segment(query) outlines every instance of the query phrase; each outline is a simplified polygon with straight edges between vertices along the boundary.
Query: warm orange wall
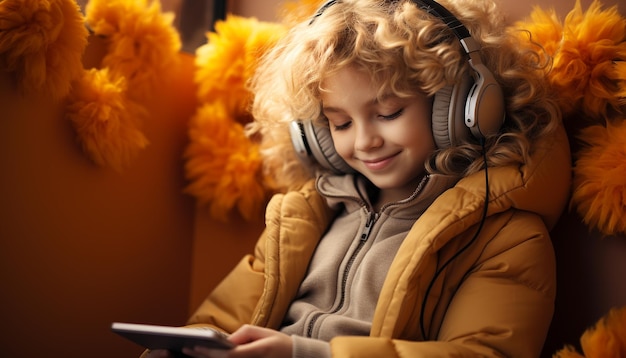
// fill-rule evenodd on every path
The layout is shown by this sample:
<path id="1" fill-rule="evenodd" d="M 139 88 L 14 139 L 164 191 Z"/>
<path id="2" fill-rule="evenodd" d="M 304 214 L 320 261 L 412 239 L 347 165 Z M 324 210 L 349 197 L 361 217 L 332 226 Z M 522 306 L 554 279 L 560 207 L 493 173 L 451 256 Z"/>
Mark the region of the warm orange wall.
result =
<path id="1" fill-rule="evenodd" d="M 228 6 L 228 10 L 233 13 L 243 16 L 253 16 L 264 21 L 273 21 L 277 19 L 277 11 L 280 5 L 286 1 L 280 0 L 265 0 L 261 1 L 257 0 L 230 0 Z"/>
<path id="2" fill-rule="evenodd" d="M 193 242 L 189 310 L 190 314 L 194 311 L 206 296 L 245 254 L 252 253 L 254 245 L 263 227 L 263 217 L 250 223 L 240 218 L 233 218 L 228 222 L 223 222 L 211 219 L 206 209 L 201 208 L 196 211 Z"/>
<path id="3" fill-rule="evenodd" d="M 144 130 L 151 143 L 125 172 L 119 173 L 92 164 L 77 145 L 72 127 L 62 114 L 62 105 L 34 95 L 20 96 L 14 92 L 9 74 L 0 73 L 0 279 L 3 285 L 0 294 L 0 355 L 13 358 L 45 356 L 58 357 L 135 357 L 141 349 L 110 333 L 107 327 L 114 320 L 169 324 L 181 324 L 207 293 L 244 253 L 249 252 L 263 222 L 247 223 L 240 221 L 222 223 L 211 220 L 203 209 L 195 210 L 194 200 L 181 192 L 185 184 L 182 153 L 187 143 L 186 122 L 195 109 L 194 88 L 192 81 L 193 57 L 181 54 L 183 61 L 176 84 L 160 89 L 152 102 L 150 121 L 144 124 Z M 565 267 L 560 272 L 561 289 L 556 317 L 559 321 L 550 350 L 565 343 L 576 343 L 580 330 L 612 306 L 624 301 L 626 239 L 589 237 L 577 216 L 569 214 L 555 228 L 558 259 Z M 234 11 L 245 16 L 254 16 L 272 21 L 277 0 L 233 0 Z M 531 2 L 500 0 L 511 7 L 511 19 L 529 14 Z M 102 48 L 97 45 L 89 47 L 86 58 L 88 67 L 96 63 Z M 563 14 L 573 7 L 574 1 L 550 1 Z M 33 328 L 42 333 L 37 339 L 30 334 Z M 604 4 L 617 4 L 618 0 L 606 0 Z"/>
<path id="4" fill-rule="evenodd" d="M 135 357 L 142 350 L 109 332 L 110 323 L 115 320 L 175 324 L 183 323 L 187 316 L 194 204 L 192 199 L 181 192 L 184 186 L 182 152 L 186 143 L 186 122 L 195 107 L 195 92 L 191 78 L 193 57 L 182 55 L 183 64 L 173 85 L 160 88 L 149 106 L 150 120 L 143 127 L 150 144 L 123 173 L 96 166 L 82 152 L 71 124 L 63 116 L 63 105 L 50 100 L 45 96 L 15 94 L 11 76 L 0 72 L 0 281 L 2 285 L 0 296 L 0 357 Z M 90 47 L 86 58 L 102 50 Z"/>

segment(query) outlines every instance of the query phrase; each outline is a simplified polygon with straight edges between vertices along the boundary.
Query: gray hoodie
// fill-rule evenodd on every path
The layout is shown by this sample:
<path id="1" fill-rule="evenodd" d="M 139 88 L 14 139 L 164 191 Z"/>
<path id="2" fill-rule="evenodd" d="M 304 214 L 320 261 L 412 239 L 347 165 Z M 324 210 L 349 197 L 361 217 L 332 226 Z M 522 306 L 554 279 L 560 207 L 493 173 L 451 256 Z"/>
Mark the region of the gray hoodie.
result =
<path id="1" fill-rule="evenodd" d="M 453 176 L 433 175 L 425 176 L 409 198 L 384 205 L 378 212 L 373 210 L 367 188 L 372 186 L 360 175 L 337 176 L 328 175 L 319 177 L 316 190 L 326 198 L 329 207 L 342 209 L 317 247 L 301 286 L 285 317 L 281 331 L 294 336 L 294 357 L 321 357 L 330 355 L 329 346 L 326 342 L 336 336 L 345 335 L 368 335 L 379 294 L 389 268 L 399 247 L 416 220 L 440 194 L 455 184 L 459 178 Z"/>

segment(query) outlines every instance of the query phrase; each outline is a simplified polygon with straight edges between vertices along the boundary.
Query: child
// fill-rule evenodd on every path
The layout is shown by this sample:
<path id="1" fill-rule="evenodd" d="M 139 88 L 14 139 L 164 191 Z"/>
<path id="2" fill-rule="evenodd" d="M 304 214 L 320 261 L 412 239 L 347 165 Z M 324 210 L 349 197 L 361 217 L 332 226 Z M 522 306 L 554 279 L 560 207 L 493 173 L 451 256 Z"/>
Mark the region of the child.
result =
<path id="1" fill-rule="evenodd" d="M 263 60 L 253 83 L 255 98 L 251 134 L 262 137 L 267 168 L 285 193 L 276 195 L 267 206 L 266 228 L 253 253 L 241 261 L 190 318 L 189 325 L 210 325 L 226 332 L 238 346 L 228 352 L 196 348 L 184 352 L 193 357 L 405 357 L 494 356 L 538 357 L 552 317 L 555 294 L 555 260 L 549 234 L 567 201 L 570 173 L 569 147 L 560 123 L 560 114 L 541 77 L 546 64 L 540 52 L 523 50 L 524 35 L 507 33 L 490 0 L 441 1 L 445 8 L 431 0 L 341 0 L 327 2 L 312 19 L 295 26 Z M 152 351 L 150 357 L 167 356 L 164 351 Z"/>

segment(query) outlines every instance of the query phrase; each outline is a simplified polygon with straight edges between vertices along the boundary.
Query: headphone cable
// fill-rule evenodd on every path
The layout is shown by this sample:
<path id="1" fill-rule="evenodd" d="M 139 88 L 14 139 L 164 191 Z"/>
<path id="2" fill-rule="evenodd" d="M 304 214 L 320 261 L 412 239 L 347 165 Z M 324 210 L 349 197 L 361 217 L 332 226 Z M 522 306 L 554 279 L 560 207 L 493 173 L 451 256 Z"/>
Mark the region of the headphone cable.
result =
<path id="1" fill-rule="evenodd" d="M 429 294 L 436 280 L 446 267 L 470 246 L 478 237 L 483 227 L 487 215 L 489 199 L 489 192 L 488 171 L 487 156 L 485 148 L 485 139 L 481 137 L 480 142 L 482 149 L 484 163 L 485 179 L 485 204 L 483 208 L 482 217 L 477 230 L 471 240 L 450 258 L 438 269 L 430 282 L 425 294 L 424 299 L 422 303 L 420 315 L 420 329 L 425 341 L 427 339 L 424 322 L 424 314 L 425 308 Z"/>

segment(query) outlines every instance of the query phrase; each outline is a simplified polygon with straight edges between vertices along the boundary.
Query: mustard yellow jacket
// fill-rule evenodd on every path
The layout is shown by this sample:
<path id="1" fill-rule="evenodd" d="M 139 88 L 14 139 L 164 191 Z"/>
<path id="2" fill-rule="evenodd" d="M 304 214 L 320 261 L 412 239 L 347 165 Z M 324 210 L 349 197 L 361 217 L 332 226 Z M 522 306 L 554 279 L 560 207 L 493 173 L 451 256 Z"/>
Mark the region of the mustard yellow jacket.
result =
<path id="1" fill-rule="evenodd" d="M 333 357 L 463 357 L 488 356 L 539 357 L 552 316 L 555 293 L 555 262 L 549 232 L 562 212 L 569 195 L 571 163 L 567 138 L 562 130 L 541 145 L 525 166 L 492 168 L 488 169 L 490 194 L 487 217 L 477 239 L 432 280 L 437 270 L 473 237 L 481 220 L 485 203 L 485 172 L 480 172 L 462 179 L 438 198 L 416 222 L 399 249 L 383 285 L 374 315 L 370 337 L 340 336 L 330 342 Z M 257 244 L 253 255 L 246 256 L 207 298 L 190 319 L 188 324 L 210 324 L 231 333 L 245 323 L 274 328 L 278 328 L 305 275 L 309 261 L 317 244 L 335 215 L 311 184 L 299 191 L 274 196 L 267 208 L 266 227 Z M 427 290 L 428 298 L 422 308 Z"/>

